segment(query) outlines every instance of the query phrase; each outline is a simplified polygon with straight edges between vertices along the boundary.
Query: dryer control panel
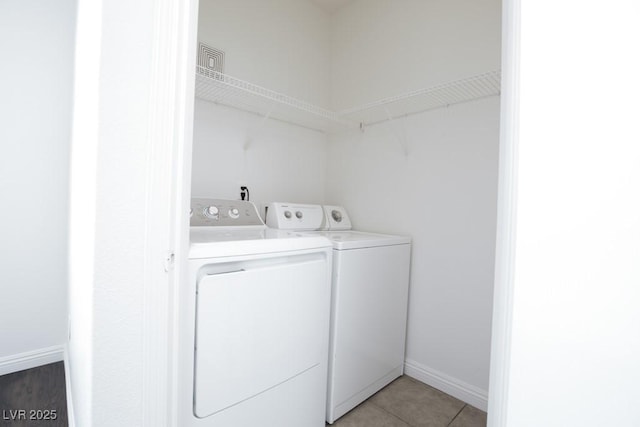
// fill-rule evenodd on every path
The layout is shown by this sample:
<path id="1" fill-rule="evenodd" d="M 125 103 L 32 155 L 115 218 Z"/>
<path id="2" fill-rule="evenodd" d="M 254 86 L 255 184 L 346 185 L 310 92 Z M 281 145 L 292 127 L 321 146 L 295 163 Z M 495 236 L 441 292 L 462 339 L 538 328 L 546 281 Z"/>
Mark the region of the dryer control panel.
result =
<path id="1" fill-rule="evenodd" d="M 256 208 L 252 202 L 246 201 L 217 199 L 199 198 L 194 198 L 191 200 L 190 221 L 190 226 L 264 226 L 264 223 L 260 217 Z"/>

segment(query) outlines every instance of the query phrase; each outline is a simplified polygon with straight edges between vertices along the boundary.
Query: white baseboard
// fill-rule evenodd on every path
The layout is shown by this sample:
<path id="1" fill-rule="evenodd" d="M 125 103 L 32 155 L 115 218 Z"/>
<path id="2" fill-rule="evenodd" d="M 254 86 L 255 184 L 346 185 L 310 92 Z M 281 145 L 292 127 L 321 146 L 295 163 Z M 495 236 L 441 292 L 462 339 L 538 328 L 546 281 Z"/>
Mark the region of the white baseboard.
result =
<path id="1" fill-rule="evenodd" d="M 427 367 L 411 360 L 405 360 L 405 375 L 409 376 L 463 401 L 468 404 L 484 411 L 487 411 L 488 403 L 488 393 L 484 390 L 459 380 L 436 370 Z"/>
<path id="2" fill-rule="evenodd" d="M 0 375 L 8 374 L 64 360 L 64 346 L 55 346 L 27 352 L 0 358 Z"/>

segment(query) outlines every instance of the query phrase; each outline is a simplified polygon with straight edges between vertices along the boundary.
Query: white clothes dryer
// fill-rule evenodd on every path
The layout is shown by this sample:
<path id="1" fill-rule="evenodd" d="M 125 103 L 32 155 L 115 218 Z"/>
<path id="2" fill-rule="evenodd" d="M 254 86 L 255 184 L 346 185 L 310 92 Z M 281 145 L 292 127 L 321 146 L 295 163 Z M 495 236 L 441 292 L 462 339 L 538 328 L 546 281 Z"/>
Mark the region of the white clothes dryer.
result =
<path id="1" fill-rule="evenodd" d="M 325 414 L 331 278 L 331 244 L 326 238 L 293 232 L 267 229 L 251 202 L 205 199 L 192 199 L 192 210 L 188 278 L 181 290 L 179 400 L 179 425 L 187 427 L 324 426 Z"/>
<path id="2" fill-rule="evenodd" d="M 309 216 L 317 216 L 319 211 L 323 217 L 322 230 L 306 234 L 326 236 L 333 244 L 332 299 L 330 349 L 326 420 L 332 423 L 392 381 L 403 374 L 404 366 L 411 241 L 409 237 L 370 233 L 351 230 L 351 222 L 344 208 L 337 206 L 306 205 L 287 203 L 271 203 L 267 211 L 267 225 L 278 229 L 291 230 L 300 230 L 301 220 Z"/>

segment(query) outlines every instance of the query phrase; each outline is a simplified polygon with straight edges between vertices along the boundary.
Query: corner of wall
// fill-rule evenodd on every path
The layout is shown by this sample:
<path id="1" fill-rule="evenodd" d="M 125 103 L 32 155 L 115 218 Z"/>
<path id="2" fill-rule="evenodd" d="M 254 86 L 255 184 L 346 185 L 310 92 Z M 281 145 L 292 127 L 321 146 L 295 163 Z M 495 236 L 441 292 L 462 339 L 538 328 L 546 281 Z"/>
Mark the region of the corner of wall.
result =
<path id="1" fill-rule="evenodd" d="M 405 360 L 405 373 L 406 375 L 433 387 L 463 401 L 468 404 L 486 412 L 488 407 L 488 392 L 477 387 L 443 373 L 434 369 L 430 368 L 412 360 Z"/>

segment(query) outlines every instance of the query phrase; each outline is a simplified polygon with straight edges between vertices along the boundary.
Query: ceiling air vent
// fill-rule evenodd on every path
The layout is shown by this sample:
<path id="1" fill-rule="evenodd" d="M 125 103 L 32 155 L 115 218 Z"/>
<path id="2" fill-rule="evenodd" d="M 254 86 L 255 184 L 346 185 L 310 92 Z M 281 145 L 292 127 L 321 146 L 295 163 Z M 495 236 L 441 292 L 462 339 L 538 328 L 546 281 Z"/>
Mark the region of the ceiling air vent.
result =
<path id="1" fill-rule="evenodd" d="M 203 43 L 199 43 L 198 49 L 198 53 L 197 64 L 202 69 L 207 70 L 214 71 L 218 73 L 224 73 L 224 65 L 225 53 L 222 51 L 209 46 Z M 211 73 L 211 77 L 215 76 L 215 73 Z"/>

